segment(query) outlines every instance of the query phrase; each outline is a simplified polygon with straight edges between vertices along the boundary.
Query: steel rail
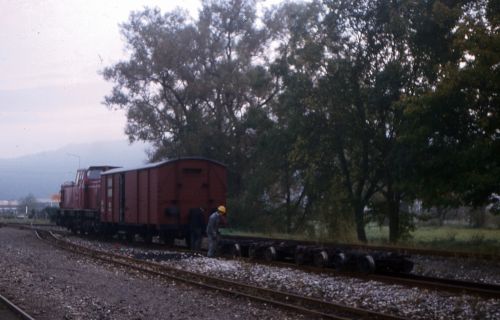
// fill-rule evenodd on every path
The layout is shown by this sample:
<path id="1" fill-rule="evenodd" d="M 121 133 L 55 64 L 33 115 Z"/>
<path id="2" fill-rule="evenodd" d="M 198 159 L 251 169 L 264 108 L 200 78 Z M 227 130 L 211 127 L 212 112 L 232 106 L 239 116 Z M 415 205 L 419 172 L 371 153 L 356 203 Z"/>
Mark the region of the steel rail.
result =
<path id="1" fill-rule="evenodd" d="M 255 263 L 272 266 L 281 267 L 293 267 L 306 272 L 311 272 L 321 274 L 328 274 L 334 276 L 344 276 L 369 281 L 377 281 L 389 284 L 396 284 L 411 287 L 418 287 L 462 294 L 469 294 L 483 297 L 500 299 L 500 285 L 453 279 L 440 278 L 400 273 L 384 273 L 366 274 L 355 272 L 338 271 L 331 268 L 320 268 L 312 266 L 298 265 L 294 263 L 279 261 L 274 261 L 270 262 L 258 260 L 251 260 Z M 249 259 L 241 257 L 237 259 Z"/>
<path id="2" fill-rule="evenodd" d="M 26 320 L 36 320 L 28 314 L 26 312 L 16 305 L 11 301 L 2 295 L 0 293 L 0 304 L 4 305 L 10 310 L 10 314 L 12 314 L 12 317 L 15 317 L 19 319 Z M 1 317 L 2 313 L 0 313 Z M 7 317 L 7 315 L 4 316 Z"/>
<path id="3" fill-rule="evenodd" d="M 431 288 L 453 292 L 471 294 L 489 298 L 493 298 L 500 299 L 500 285 L 467 281 L 454 279 L 449 279 L 432 277 L 409 274 L 378 274 L 368 275 L 371 279 L 376 280 L 399 283 L 406 285 L 410 285 L 428 288 Z"/>
<path id="4" fill-rule="evenodd" d="M 38 230 L 37 232 L 41 238 L 62 249 L 73 251 L 109 263 L 111 263 L 154 275 L 165 277 L 182 282 L 215 290 L 233 295 L 240 296 L 285 308 L 301 313 L 313 316 L 317 318 L 334 319 L 405 319 L 397 316 L 385 314 L 364 309 L 350 307 L 343 305 L 322 300 L 285 292 L 259 287 L 238 282 L 209 276 L 197 273 L 166 266 L 156 263 L 108 253 L 69 243 L 59 239 L 49 232 Z M 42 232 L 50 235 L 50 240 L 40 234 Z"/>

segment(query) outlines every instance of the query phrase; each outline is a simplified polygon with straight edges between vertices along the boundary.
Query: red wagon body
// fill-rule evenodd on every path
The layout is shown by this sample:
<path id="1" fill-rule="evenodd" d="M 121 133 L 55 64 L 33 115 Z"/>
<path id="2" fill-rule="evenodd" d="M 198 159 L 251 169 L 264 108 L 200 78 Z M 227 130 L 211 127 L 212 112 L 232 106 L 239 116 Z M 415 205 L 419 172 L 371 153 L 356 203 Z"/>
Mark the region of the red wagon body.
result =
<path id="1" fill-rule="evenodd" d="M 114 169 L 102 173 L 101 180 L 102 193 L 100 206 L 101 222 L 111 232 L 118 230 L 122 230 L 129 234 L 140 234 L 147 237 L 157 234 L 165 238 L 182 237 L 187 237 L 189 230 L 188 219 L 190 210 L 203 209 L 205 222 L 212 211 L 221 204 L 225 205 L 227 188 L 225 166 L 215 161 L 202 158 L 183 158 L 151 164 L 135 169 Z"/>

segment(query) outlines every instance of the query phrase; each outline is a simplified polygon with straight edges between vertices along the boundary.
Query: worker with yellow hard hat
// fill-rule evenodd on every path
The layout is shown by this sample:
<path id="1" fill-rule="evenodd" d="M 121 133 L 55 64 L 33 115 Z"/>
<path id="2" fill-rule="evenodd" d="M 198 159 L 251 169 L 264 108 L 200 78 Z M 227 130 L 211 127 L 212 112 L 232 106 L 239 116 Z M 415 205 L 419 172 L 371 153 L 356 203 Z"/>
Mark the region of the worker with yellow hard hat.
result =
<path id="1" fill-rule="evenodd" d="M 206 229 L 208 240 L 208 250 L 207 257 L 214 257 L 216 252 L 220 234 L 219 233 L 219 228 L 221 217 L 226 215 L 226 209 L 224 205 L 220 205 L 215 212 L 210 215 Z"/>
<path id="2" fill-rule="evenodd" d="M 226 213 L 226 209 L 225 206 L 221 205 L 217 208 L 217 211 L 223 215 L 227 214 Z"/>

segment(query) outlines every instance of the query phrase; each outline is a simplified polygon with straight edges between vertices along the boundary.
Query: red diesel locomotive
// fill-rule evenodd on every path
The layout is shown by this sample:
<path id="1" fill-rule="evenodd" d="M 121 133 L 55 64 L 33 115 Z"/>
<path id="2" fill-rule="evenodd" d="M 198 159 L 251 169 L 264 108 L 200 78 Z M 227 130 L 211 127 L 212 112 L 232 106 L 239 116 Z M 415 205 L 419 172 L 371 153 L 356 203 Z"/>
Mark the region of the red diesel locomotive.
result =
<path id="1" fill-rule="evenodd" d="M 194 213 L 202 214 L 206 224 L 209 214 L 219 205 L 225 205 L 227 186 L 225 165 L 209 159 L 191 157 L 159 162 L 132 169 L 126 169 L 108 166 L 93 166 L 86 169 L 78 170 L 75 182 L 68 183 L 61 185 L 61 200 L 57 224 L 68 228 L 74 232 L 93 233 L 108 235 L 121 234 L 131 240 L 138 233 L 146 242 L 150 242 L 153 236 L 159 236 L 163 241 L 170 242 L 175 238 L 189 238 L 189 215 Z"/>

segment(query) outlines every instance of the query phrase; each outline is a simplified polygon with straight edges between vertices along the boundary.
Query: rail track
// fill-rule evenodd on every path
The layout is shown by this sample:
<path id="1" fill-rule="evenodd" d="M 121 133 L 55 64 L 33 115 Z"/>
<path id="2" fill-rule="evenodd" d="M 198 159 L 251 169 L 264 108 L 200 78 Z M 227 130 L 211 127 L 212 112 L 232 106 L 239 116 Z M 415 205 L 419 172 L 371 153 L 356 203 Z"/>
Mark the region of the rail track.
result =
<path id="1" fill-rule="evenodd" d="M 413 287 L 427 288 L 432 290 L 445 291 L 453 293 L 474 295 L 483 297 L 500 299 L 500 285 L 482 283 L 469 281 L 422 276 L 413 274 L 391 273 L 364 274 L 338 271 L 330 268 L 320 268 L 309 266 L 298 266 L 294 263 L 278 261 L 269 262 L 257 261 L 251 261 L 281 267 L 294 267 L 308 272 L 321 273 L 328 273 L 337 276 L 345 276 L 357 278 L 364 280 L 370 281 L 370 280 Z M 29 229 L 35 226 L 22 226 Z M 181 251 L 189 252 L 187 249 Z"/>
<path id="2" fill-rule="evenodd" d="M 292 262 L 274 261 L 270 262 L 259 260 L 259 261 L 246 258 L 237 258 L 250 260 L 254 263 L 260 263 L 266 265 L 272 265 L 280 267 L 286 267 L 299 269 L 307 272 L 320 273 L 327 273 L 336 276 L 345 276 L 370 281 L 377 281 L 392 284 L 397 284 L 412 287 L 416 287 L 461 294 L 467 294 L 479 296 L 487 298 L 493 298 L 500 299 L 500 285 L 453 279 L 441 278 L 418 275 L 414 274 L 400 273 L 383 273 L 365 274 L 357 272 L 346 272 L 340 271 L 330 268 L 322 268 L 311 266 L 298 265 Z M 180 250 L 183 252 L 193 252 L 189 250 L 176 247 L 175 250 Z"/>
<path id="3" fill-rule="evenodd" d="M 0 319 L 5 320 L 36 320 L 28 314 L 23 310 L 17 306 L 12 302 L 4 296 L 0 295 Z"/>
<path id="4" fill-rule="evenodd" d="M 338 246 L 340 248 L 348 248 L 371 251 L 378 251 L 395 252 L 401 254 L 412 254 L 428 256 L 459 258 L 469 258 L 489 260 L 496 261 L 500 261 L 500 254 L 494 254 L 460 251 L 448 251 L 433 249 L 415 248 L 395 246 L 379 246 L 367 244 L 359 244 L 337 243 L 327 241 L 321 244 Z M 249 240 L 247 239 L 278 241 L 289 241 L 304 244 L 318 244 L 318 241 L 294 240 L 275 238 L 256 237 L 244 236 L 223 236 L 227 239 L 236 239 Z M 54 224 L 41 224 L 19 223 L 0 223 L 0 225 L 17 227 L 22 228 L 52 227 L 56 227 Z"/>
<path id="5" fill-rule="evenodd" d="M 190 284 L 236 296 L 249 298 L 250 299 L 274 305 L 316 318 L 333 319 L 405 319 L 394 315 L 380 313 L 358 308 L 351 307 L 335 303 L 285 292 L 255 286 L 243 283 L 209 276 L 165 266 L 160 264 L 143 260 L 139 260 L 119 255 L 112 254 L 69 243 L 60 239 L 50 232 L 42 230 L 36 230 L 38 237 L 59 248 L 67 250 L 109 263 L 135 270 L 141 272 L 174 280 Z"/>
<path id="6" fill-rule="evenodd" d="M 301 269 L 308 272 L 321 273 L 328 273 L 337 276 L 345 276 L 357 278 L 368 281 L 372 280 L 392 284 L 404 285 L 404 286 L 425 288 L 433 290 L 444 291 L 461 294 L 467 294 L 479 296 L 487 298 L 493 298 L 500 299 L 500 285 L 475 282 L 454 279 L 450 279 L 431 277 L 412 274 L 396 273 L 390 273 L 362 274 L 354 272 L 347 272 L 339 271 L 329 268 L 319 268 L 311 266 L 299 266 L 293 263 L 278 261 L 269 262 L 257 261 L 251 261 L 281 267 L 291 267 Z M 184 252 L 191 252 L 188 250 L 184 250 L 175 248 Z M 164 246 L 157 245 L 158 248 L 164 248 Z"/>
<path id="7" fill-rule="evenodd" d="M 475 282 L 461 280 L 440 278 L 423 276 L 412 274 L 393 273 L 377 274 L 364 274 L 356 272 L 347 272 L 337 271 L 333 269 L 325 268 L 321 268 L 310 266 L 298 266 L 293 263 L 274 261 L 272 262 L 258 261 L 259 263 L 281 267 L 294 267 L 308 272 L 317 273 L 326 273 L 335 276 L 344 276 L 369 281 L 377 281 L 389 284 L 395 284 L 413 287 L 417 287 L 440 291 L 444 291 L 453 293 L 474 295 L 483 297 L 500 299 L 500 285 Z"/>
<path id="8" fill-rule="evenodd" d="M 395 284 L 413 287 L 417 287 L 441 291 L 445 291 L 453 293 L 474 295 L 487 298 L 493 298 L 500 299 L 500 285 L 461 280 L 455 279 L 440 278 L 404 273 L 381 273 L 365 274 L 357 272 L 349 272 L 339 271 L 329 268 L 322 268 L 311 266 L 298 265 L 292 262 L 252 260 L 253 259 L 237 257 L 243 259 L 256 263 L 280 267 L 295 268 L 306 272 L 331 274 L 333 276 L 344 276 L 369 281 L 377 281 L 389 284 Z M 183 252 L 191 252 L 190 250 L 180 249 Z M 179 248 L 174 249 L 179 250 Z"/>
<path id="9" fill-rule="evenodd" d="M 368 276 L 370 279 L 379 281 L 390 282 L 410 286 L 414 286 L 463 294 L 468 294 L 480 296 L 488 298 L 493 298 L 500 299 L 500 285 L 474 282 L 461 280 L 430 277 L 411 274 L 373 274 Z"/>

